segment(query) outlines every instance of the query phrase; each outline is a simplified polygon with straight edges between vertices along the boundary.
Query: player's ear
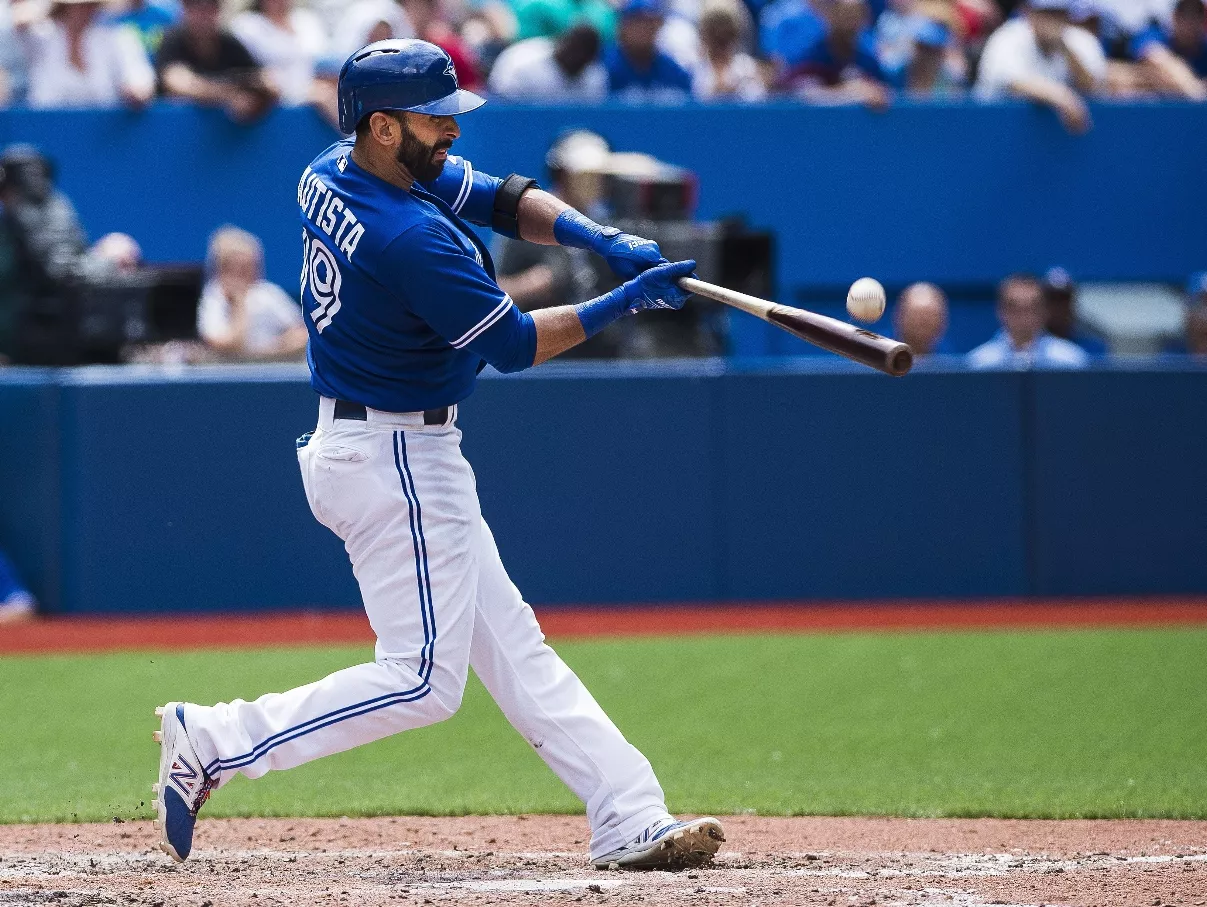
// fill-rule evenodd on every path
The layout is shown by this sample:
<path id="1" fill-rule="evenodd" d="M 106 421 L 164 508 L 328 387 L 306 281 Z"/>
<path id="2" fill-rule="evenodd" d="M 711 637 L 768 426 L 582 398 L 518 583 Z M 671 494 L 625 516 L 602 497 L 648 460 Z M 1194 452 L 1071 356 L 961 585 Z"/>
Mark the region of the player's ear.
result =
<path id="1" fill-rule="evenodd" d="M 369 125 L 372 136 L 383 145 L 392 146 L 397 143 L 401 135 L 400 125 L 394 117 L 382 111 L 377 111 L 370 115 Z"/>

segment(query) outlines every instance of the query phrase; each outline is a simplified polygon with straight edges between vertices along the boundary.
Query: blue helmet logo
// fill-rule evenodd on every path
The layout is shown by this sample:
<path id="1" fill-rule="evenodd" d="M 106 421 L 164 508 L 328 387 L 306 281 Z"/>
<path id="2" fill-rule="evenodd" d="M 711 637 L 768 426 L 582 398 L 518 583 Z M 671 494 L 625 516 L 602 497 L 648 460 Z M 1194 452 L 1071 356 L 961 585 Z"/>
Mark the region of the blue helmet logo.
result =
<path id="1" fill-rule="evenodd" d="M 380 110 L 410 111 L 436 116 L 454 116 L 469 112 L 486 103 L 481 97 L 459 88 L 454 65 L 450 55 L 435 45 L 418 39 L 392 39 L 371 44 L 352 54 L 341 69 L 338 85 L 339 125 L 343 132 L 352 133 L 363 117 Z"/>

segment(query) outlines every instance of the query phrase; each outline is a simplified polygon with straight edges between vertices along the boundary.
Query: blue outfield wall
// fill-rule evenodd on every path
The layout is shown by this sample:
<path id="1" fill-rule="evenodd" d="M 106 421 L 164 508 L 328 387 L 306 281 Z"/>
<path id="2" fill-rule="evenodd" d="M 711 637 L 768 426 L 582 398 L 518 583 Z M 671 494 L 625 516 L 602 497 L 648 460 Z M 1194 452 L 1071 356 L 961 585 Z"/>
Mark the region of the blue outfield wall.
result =
<path id="1" fill-rule="evenodd" d="M 1207 368 L 971 374 L 936 366 L 897 381 L 832 363 L 797 362 L 550 365 L 527 375 L 487 377 L 462 409 L 463 447 L 476 473 L 484 510 L 512 576 L 531 602 L 546 604 L 1207 593 Z M 0 538 L 47 605 L 61 612 L 231 611 L 305 607 L 355 608 L 360 601 L 341 544 L 309 514 L 297 470 L 294 439 L 315 423 L 315 398 L 297 367 L 193 369 L 184 372 L 100 367 L 54 372 L 0 371 Z"/>
<path id="2" fill-rule="evenodd" d="M 648 152 L 699 173 L 701 217 L 738 213 L 778 234 L 780 293 L 787 299 L 804 287 L 841 287 L 868 273 L 893 286 L 922 279 L 948 284 L 989 285 L 1012 271 L 1062 264 L 1080 279 L 1180 281 L 1207 263 L 1207 179 L 1203 179 L 1207 121 L 1200 106 L 1188 103 L 1093 105 L 1094 128 L 1087 136 L 1068 136 L 1050 112 L 1022 104 L 901 104 L 880 115 L 860 108 L 810 108 L 797 105 L 642 107 L 511 107 L 494 103 L 464 118 L 457 148 L 483 170 L 503 175 L 513 170 L 543 177 L 544 149 L 568 127 L 596 128 L 619 150 Z M 311 109 L 279 110 L 252 127 L 235 126 L 220 112 L 160 103 L 145 111 L 0 111 L 0 142 L 34 141 L 57 161 L 61 185 L 75 201 L 91 236 L 118 229 L 134 234 L 151 261 L 201 260 L 209 232 L 224 222 L 237 223 L 264 238 L 270 278 L 293 291 L 301 257 L 294 196 L 304 164 L 338 136 Z"/>

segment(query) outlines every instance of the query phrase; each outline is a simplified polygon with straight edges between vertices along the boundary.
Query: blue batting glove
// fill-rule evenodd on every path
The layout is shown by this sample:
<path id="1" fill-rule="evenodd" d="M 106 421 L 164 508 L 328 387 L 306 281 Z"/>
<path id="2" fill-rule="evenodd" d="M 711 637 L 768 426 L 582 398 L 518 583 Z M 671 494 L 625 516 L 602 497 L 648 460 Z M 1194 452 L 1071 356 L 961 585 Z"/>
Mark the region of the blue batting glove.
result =
<path id="1" fill-rule="evenodd" d="M 666 262 L 657 243 L 631 234 L 623 233 L 615 227 L 604 227 L 573 209 L 566 209 L 559 214 L 553 225 L 554 238 L 563 246 L 590 250 L 604 257 L 612 271 L 623 280 L 628 280 L 653 267 Z"/>
<path id="2" fill-rule="evenodd" d="M 628 305 L 627 311 L 631 313 L 646 309 L 681 309 L 692 294 L 678 286 L 678 280 L 683 277 L 693 276 L 696 266 L 694 259 L 675 263 L 666 262 L 650 268 L 624 284 L 622 288 Z"/>
<path id="3" fill-rule="evenodd" d="M 610 235 L 616 228 L 605 228 L 596 250 L 607 262 L 612 271 L 623 280 L 629 280 L 658 265 L 667 263 L 657 242 L 634 235 L 617 231 Z"/>

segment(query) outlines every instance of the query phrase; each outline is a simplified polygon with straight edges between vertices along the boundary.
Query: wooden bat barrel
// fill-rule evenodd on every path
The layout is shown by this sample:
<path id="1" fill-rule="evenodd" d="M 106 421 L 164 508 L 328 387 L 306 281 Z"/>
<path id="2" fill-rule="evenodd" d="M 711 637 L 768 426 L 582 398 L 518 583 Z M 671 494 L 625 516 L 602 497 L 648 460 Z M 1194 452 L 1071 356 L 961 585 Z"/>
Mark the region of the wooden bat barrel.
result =
<path id="1" fill-rule="evenodd" d="M 897 377 L 905 376 L 913 365 L 913 354 L 908 345 L 841 321 L 801 309 L 776 304 L 767 313 L 766 320 L 802 339 L 844 357 Z"/>
<path id="2" fill-rule="evenodd" d="M 896 377 L 904 376 L 913 366 L 913 354 L 908 345 L 830 317 L 794 307 L 785 306 L 689 277 L 678 280 L 681 288 L 752 314 L 810 343 L 849 359 Z"/>

